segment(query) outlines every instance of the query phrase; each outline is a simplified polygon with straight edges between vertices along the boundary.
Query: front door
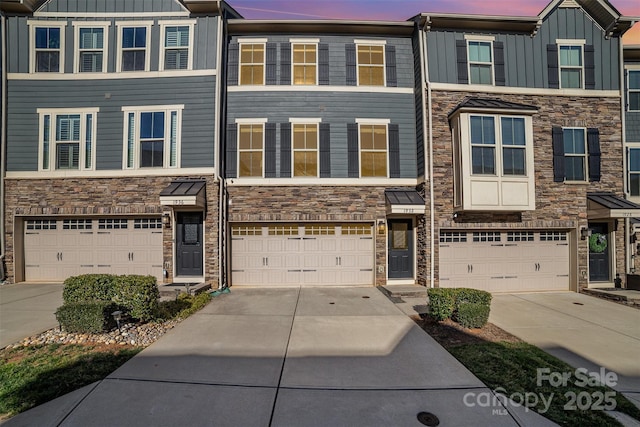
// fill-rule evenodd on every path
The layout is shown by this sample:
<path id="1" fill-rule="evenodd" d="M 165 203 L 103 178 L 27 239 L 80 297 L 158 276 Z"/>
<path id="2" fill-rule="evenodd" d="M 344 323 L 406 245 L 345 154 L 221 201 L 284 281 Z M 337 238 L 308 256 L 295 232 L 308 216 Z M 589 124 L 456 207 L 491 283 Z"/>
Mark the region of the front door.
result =
<path id="1" fill-rule="evenodd" d="M 389 219 L 388 223 L 388 275 L 389 279 L 413 279 L 413 263 L 414 259 L 413 248 L 413 221 L 410 219 Z"/>
<path id="2" fill-rule="evenodd" d="M 203 216 L 201 212 L 177 212 L 176 235 L 176 276 L 203 276 Z"/>
<path id="3" fill-rule="evenodd" d="M 589 280 L 593 282 L 607 282 L 611 280 L 610 275 L 609 248 L 610 244 L 609 240 L 608 223 L 590 223 L 589 226 L 591 233 L 589 237 Z"/>

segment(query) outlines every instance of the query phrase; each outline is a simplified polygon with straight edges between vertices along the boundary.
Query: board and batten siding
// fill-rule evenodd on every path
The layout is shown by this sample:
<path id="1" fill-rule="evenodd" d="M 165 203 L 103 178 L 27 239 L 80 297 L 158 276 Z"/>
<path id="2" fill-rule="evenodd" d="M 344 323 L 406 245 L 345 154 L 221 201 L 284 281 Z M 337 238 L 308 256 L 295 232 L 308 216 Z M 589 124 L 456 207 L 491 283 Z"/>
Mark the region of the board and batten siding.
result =
<path id="1" fill-rule="evenodd" d="M 471 30 L 467 32 L 459 31 L 434 29 L 427 33 L 427 41 L 429 73 L 432 82 L 457 84 L 456 40 L 464 40 L 465 35 L 494 35 L 495 41 L 504 43 L 504 51 L 506 86 L 534 88 L 549 88 L 547 64 L 547 45 L 556 43 L 556 39 L 585 39 L 587 45 L 593 45 L 595 52 L 595 90 L 619 90 L 620 81 L 617 69 L 611 65 L 619 63 L 619 47 L 620 39 L 616 37 L 605 39 L 603 31 L 579 8 L 558 8 L 545 19 L 534 37 L 527 33 L 503 33 Z"/>
<path id="2" fill-rule="evenodd" d="M 151 28 L 150 65 L 150 71 L 159 71 L 160 48 L 163 38 L 160 33 L 160 25 L 163 20 L 195 19 L 193 43 L 193 70 L 212 70 L 216 68 L 217 50 L 218 18 L 214 16 L 199 16 L 195 18 L 184 17 L 138 18 L 64 18 L 57 19 L 51 18 L 29 18 L 22 16 L 7 17 L 7 61 L 9 73 L 26 73 L 30 72 L 29 63 L 29 30 L 27 21 L 42 21 L 45 26 L 47 21 L 56 22 L 67 22 L 65 29 L 65 73 L 72 73 L 74 64 L 74 29 L 72 22 L 85 21 L 89 23 L 93 21 L 110 22 L 111 24 L 108 29 L 108 40 L 107 73 L 116 72 L 116 59 L 118 51 L 116 34 L 118 30 L 116 23 L 131 20 L 147 20 L 155 22 Z"/>
<path id="3" fill-rule="evenodd" d="M 94 13 L 131 13 L 152 12 L 156 13 L 165 12 L 183 12 L 187 10 L 176 0 L 51 0 L 45 3 L 39 11 L 44 12 L 60 13 L 67 12 Z"/>
<path id="4" fill-rule="evenodd" d="M 96 170 L 122 170 L 124 116 L 122 106 L 148 106 L 185 104 L 182 113 L 181 168 L 214 167 L 215 109 L 215 90 L 216 80 L 214 76 L 198 77 L 179 77 L 148 79 L 90 80 L 64 81 L 22 80 L 9 81 L 7 87 L 8 103 L 11 107 L 7 110 L 7 171 L 37 171 L 39 134 L 37 108 L 100 108 L 97 116 L 96 155 Z"/>
<path id="5" fill-rule="evenodd" d="M 391 124 L 397 124 L 399 128 L 399 136 L 400 178 L 416 178 L 416 139 L 414 94 L 351 93 L 345 92 L 232 92 L 228 94 L 227 107 L 227 123 L 233 124 L 237 118 L 267 118 L 269 123 L 277 123 L 276 142 L 276 177 L 280 177 L 281 144 L 280 123 L 289 123 L 289 118 L 320 118 L 322 122 L 330 125 L 330 176 L 334 178 L 347 178 L 348 172 L 347 123 L 355 123 L 355 118 L 372 119 L 389 119 Z"/>

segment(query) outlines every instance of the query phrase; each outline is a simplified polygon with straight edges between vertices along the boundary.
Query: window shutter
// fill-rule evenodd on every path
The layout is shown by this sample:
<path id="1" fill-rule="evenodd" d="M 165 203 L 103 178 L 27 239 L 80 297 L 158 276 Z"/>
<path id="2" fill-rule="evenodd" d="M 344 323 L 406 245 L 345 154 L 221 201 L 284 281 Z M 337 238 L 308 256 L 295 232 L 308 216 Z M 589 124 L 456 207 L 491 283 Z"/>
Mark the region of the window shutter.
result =
<path id="1" fill-rule="evenodd" d="M 318 84 L 321 85 L 330 85 L 329 68 L 329 47 L 327 43 L 319 43 L 318 46 L 318 75 L 319 79 Z"/>
<path id="2" fill-rule="evenodd" d="M 458 84 L 468 84 L 469 82 L 468 72 L 467 57 L 467 44 L 465 40 L 456 40 L 456 47 L 457 69 Z"/>
<path id="3" fill-rule="evenodd" d="M 561 127 L 552 127 L 553 158 L 554 182 L 563 182 L 565 178 L 564 148 L 563 131 Z"/>
<path id="4" fill-rule="evenodd" d="M 390 45 L 385 47 L 386 76 L 386 83 L 388 87 L 397 87 L 397 81 L 396 58 L 396 50 L 395 46 Z"/>
<path id="5" fill-rule="evenodd" d="M 239 47 L 238 43 L 230 43 L 228 49 L 228 74 L 227 79 L 228 85 L 238 85 Z"/>
<path id="6" fill-rule="evenodd" d="M 280 43 L 280 85 L 291 85 L 291 45 L 288 43 Z"/>
<path id="7" fill-rule="evenodd" d="M 265 83 L 268 85 L 273 85 L 277 84 L 277 43 L 266 43 L 266 79 Z"/>
<path id="8" fill-rule="evenodd" d="M 598 128 L 588 128 L 587 133 L 587 140 L 589 160 L 589 181 L 600 181 L 601 175 L 601 154 L 599 132 Z"/>
<path id="9" fill-rule="evenodd" d="M 628 83 L 629 75 L 628 70 L 625 69 L 624 72 L 623 77 L 624 91 L 623 95 L 624 111 L 629 111 L 629 98 Z"/>
<path id="10" fill-rule="evenodd" d="M 347 134 L 348 156 L 348 178 L 359 178 L 359 160 L 358 127 L 358 123 L 347 123 Z"/>
<path id="11" fill-rule="evenodd" d="M 558 48 L 556 44 L 547 44 L 548 79 L 549 88 L 552 88 L 556 89 L 560 87 L 559 76 L 558 53 Z"/>
<path id="12" fill-rule="evenodd" d="M 505 86 L 506 84 L 505 66 L 504 57 L 504 46 L 503 42 L 498 41 L 493 43 L 494 58 L 495 80 L 495 86 Z"/>
<path id="13" fill-rule="evenodd" d="M 227 124 L 226 141 L 226 178 L 237 178 L 237 124 Z"/>
<path id="14" fill-rule="evenodd" d="M 288 122 L 280 124 L 280 177 L 286 178 L 291 176 L 291 157 L 292 153 L 291 144 L 291 123 Z"/>
<path id="15" fill-rule="evenodd" d="M 276 177 L 276 123 L 265 123 L 265 160 L 265 178 L 271 178 Z"/>
<path id="16" fill-rule="evenodd" d="M 584 45 L 584 54 L 585 76 L 585 89 L 595 89 L 595 54 L 593 45 Z"/>
<path id="17" fill-rule="evenodd" d="M 320 174 L 320 178 L 327 178 L 331 176 L 331 169 L 330 146 L 330 123 L 319 123 L 319 158 L 320 166 L 319 164 Z"/>
<path id="18" fill-rule="evenodd" d="M 389 160 L 390 178 L 400 178 L 400 147 L 399 132 L 399 128 L 398 124 L 388 124 L 389 140 Z"/>
<path id="19" fill-rule="evenodd" d="M 346 44 L 345 48 L 346 60 L 346 85 L 353 86 L 357 85 L 357 74 L 356 51 L 356 44 Z"/>
<path id="20" fill-rule="evenodd" d="M 93 114 L 87 114 L 85 120 L 85 151 L 84 168 L 88 169 L 92 168 L 93 138 Z"/>

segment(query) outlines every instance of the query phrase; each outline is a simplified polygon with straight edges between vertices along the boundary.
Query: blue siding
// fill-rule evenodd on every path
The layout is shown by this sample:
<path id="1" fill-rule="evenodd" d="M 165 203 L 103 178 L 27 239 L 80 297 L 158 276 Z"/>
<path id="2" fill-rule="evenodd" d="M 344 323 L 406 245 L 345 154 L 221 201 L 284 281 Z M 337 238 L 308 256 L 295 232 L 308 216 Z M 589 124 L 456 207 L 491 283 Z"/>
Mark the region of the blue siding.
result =
<path id="1" fill-rule="evenodd" d="M 40 12 L 72 12 L 107 13 L 142 12 L 181 12 L 187 10 L 176 0 L 50 0 L 41 7 Z"/>
<path id="2" fill-rule="evenodd" d="M 96 167 L 101 170 L 122 169 L 124 114 L 121 110 L 122 106 L 143 106 L 185 104 L 182 119 L 182 167 L 214 167 L 214 151 L 215 77 L 174 78 L 132 79 L 109 81 L 8 81 L 8 124 L 7 171 L 37 171 L 38 147 L 38 108 L 61 108 L 100 107 L 97 117 L 96 156 Z"/>

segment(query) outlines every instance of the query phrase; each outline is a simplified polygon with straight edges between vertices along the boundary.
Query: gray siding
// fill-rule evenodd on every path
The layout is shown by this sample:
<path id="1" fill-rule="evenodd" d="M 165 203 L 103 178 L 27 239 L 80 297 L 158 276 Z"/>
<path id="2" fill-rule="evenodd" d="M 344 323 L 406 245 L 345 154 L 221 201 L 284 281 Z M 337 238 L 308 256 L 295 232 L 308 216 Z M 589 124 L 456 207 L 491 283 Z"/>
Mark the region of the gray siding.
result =
<path id="1" fill-rule="evenodd" d="M 214 167 L 214 151 L 215 77 L 133 79 L 110 81 L 8 81 L 8 118 L 7 171 L 36 171 L 38 167 L 38 108 L 63 108 L 100 107 L 97 116 L 96 155 L 96 168 L 100 170 L 122 169 L 124 113 L 121 106 L 185 105 L 182 115 L 182 167 Z"/>
<path id="2" fill-rule="evenodd" d="M 218 19 L 214 16 L 200 16 L 195 18 L 197 23 L 194 28 L 193 47 L 193 70 L 215 69 L 217 56 Z M 7 54 L 8 72 L 13 73 L 29 73 L 29 31 L 27 23 L 28 18 L 23 17 L 8 17 L 7 22 L 8 56 Z M 71 23 L 84 20 L 89 22 L 97 20 L 102 22 L 107 21 L 112 22 L 109 28 L 108 43 L 107 72 L 112 72 L 116 71 L 117 39 L 116 34 L 117 30 L 116 22 L 142 19 L 133 17 L 134 18 L 90 18 L 70 18 L 66 20 L 67 24 L 65 34 L 65 73 L 72 73 L 74 60 L 74 29 Z M 142 18 L 146 20 L 152 20 L 154 24 L 151 29 L 150 71 L 158 71 L 160 56 L 160 44 L 164 42 L 159 29 L 163 19 L 169 20 L 182 19 L 183 17 L 167 17 L 162 19 Z M 64 22 L 65 19 L 43 19 L 39 18 L 38 21 Z M 31 17 L 30 21 L 36 20 Z M 187 17 L 183 19 L 191 19 Z"/>
<path id="3" fill-rule="evenodd" d="M 555 44 L 556 39 L 585 39 L 587 45 L 593 45 L 595 50 L 595 90 L 618 90 L 620 85 L 617 67 L 611 67 L 619 62 L 619 38 L 605 39 L 603 31 L 580 9 L 559 8 L 549 15 L 543 22 L 537 34 L 533 37 L 528 34 L 502 33 L 494 32 L 434 30 L 427 33 L 427 43 L 430 79 L 434 82 L 447 83 L 457 83 L 455 41 L 464 39 L 465 35 L 479 34 L 488 35 L 495 35 L 495 40 L 504 43 L 506 86 L 537 88 L 548 88 L 546 48 L 547 44 Z"/>
<path id="4" fill-rule="evenodd" d="M 353 43 L 355 39 L 385 39 L 388 46 L 394 46 L 396 49 L 396 61 L 397 83 L 397 87 L 414 87 L 413 60 L 412 42 L 410 38 L 386 38 L 367 36 L 341 36 L 309 35 L 289 35 L 285 36 L 277 35 L 270 35 L 264 36 L 260 35 L 250 37 L 266 37 L 269 42 L 274 42 L 278 44 L 277 51 L 278 64 L 276 74 L 276 81 L 280 83 L 280 43 L 289 43 L 290 38 L 319 38 L 320 43 L 327 43 L 329 47 L 329 84 L 343 86 L 346 84 L 346 68 L 345 45 Z M 230 42 L 237 42 L 239 36 L 233 36 Z"/>
<path id="5" fill-rule="evenodd" d="M 178 12 L 187 10 L 176 0 L 51 0 L 45 3 L 39 11 L 42 12 L 72 12 L 105 13 L 160 12 Z"/>
<path id="6" fill-rule="evenodd" d="M 426 96 L 422 89 L 422 80 L 421 63 L 422 59 L 420 50 L 419 33 L 415 32 L 412 42 L 413 44 L 415 85 L 414 100 L 415 104 L 416 126 L 416 159 L 417 175 L 421 176 L 425 175 L 425 161 L 424 157 L 425 149 L 425 136 L 423 133 L 424 120 L 423 119 L 423 97 L 427 97 Z"/>
<path id="7" fill-rule="evenodd" d="M 330 92 L 241 92 L 228 94 L 228 123 L 234 123 L 236 118 L 267 118 L 269 122 L 288 123 L 290 118 L 298 117 L 311 118 L 321 118 L 323 123 L 330 123 L 331 177 L 344 178 L 348 177 L 347 132 L 347 123 L 355 123 L 355 118 L 373 118 L 390 119 L 392 123 L 399 124 L 400 150 L 400 169 L 402 178 L 416 178 L 416 140 L 414 98 L 414 94 L 390 94 Z M 278 125 L 276 148 L 276 170 L 280 172 L 280 129 Z"/>

